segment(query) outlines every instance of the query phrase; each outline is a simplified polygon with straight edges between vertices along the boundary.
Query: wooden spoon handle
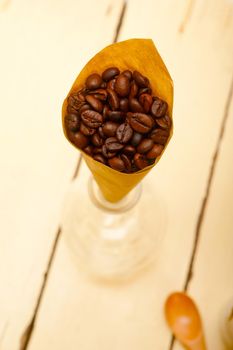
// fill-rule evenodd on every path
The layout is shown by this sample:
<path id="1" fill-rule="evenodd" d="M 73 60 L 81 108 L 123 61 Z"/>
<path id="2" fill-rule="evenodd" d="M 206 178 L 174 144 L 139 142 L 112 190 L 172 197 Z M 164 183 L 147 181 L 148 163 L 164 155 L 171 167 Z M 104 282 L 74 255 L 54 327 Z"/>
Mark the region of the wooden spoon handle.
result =
<path id="1" fill-rule="evenodd" d="M 189 342 L 188 347 L 191 350 L 207 350 L 207 349 L 204 337 L 202 334 L 199 338 L 191 342 Z"/>

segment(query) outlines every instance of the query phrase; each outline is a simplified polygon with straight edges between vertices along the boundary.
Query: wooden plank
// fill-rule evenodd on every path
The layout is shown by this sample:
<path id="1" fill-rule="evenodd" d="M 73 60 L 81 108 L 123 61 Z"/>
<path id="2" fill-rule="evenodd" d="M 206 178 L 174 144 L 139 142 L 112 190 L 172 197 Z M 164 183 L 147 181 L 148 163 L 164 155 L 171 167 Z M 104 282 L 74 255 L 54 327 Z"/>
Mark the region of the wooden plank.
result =
<path id="1" fill-rule="evenodd" d="M 0 246 L 0 348 L 6 350 L 18 349 L 20 337 L 32 316 L 58 226 L 62 199 L 75 167 L 79 155 L 64 138 L 60 122 L 62 102 L 76 75 L 89 58 L 97 51 L 112 41 L 122 6 L 122 1 L 103 0 L 97 6 L 93 6 L 93 1 L 45 1 L 33 2 L 26 0 L 10 1 L 0 8 L 0 45 L 1 55 L 0 76 L 1 102 L 0 106 L 1 124 L 0 134 L 1 146 L 1 180 L 0 185 L 1 201 L 0 205 L 1 219 Z"/>
<path id="2" fill-rule="evenodd" d="M 152 37 L 167 64 L 175 83 L 175 104 L 174 109 L 175 131 L 173 139 L 160 163 L 144 181 L 145 188 L 157 187 L 166 205 L 167 225 L 157 264 L 143 276 L 127 285 L 107 287 L 103 285 L 94 283 L 87 279 L 73 266 L 64 243 L 60 244 L 45 295 L 34 336 L 30 345 L 31 350 L 45 348 L 47 344 L 53 349 L 79 349 L 91 350 L 96 349 L 133 350 L 169 348 L 170 334 L 164 321 L 163 304 L 167 295 L 174 290 L 182 289 L 185 279 L 193 246 L 197 218 L 205 189 L 212 157 L 222 120 L 233 68 L 231 39 L 233 31 L 232 21 L 228 17 L 228 12 L 231 8 L 229 3 L 218 0 L 212 1 L 195 1 L 181 32 L 180 27 L 187 15 L 187 1 L 147 1 L 143 4 L 138 0 L 129 1 L 121 33 L 120 39 L 131 37 Z M 85 195 L 86 179 L 88 173 L 84 165 L 77 183 L 81 199 Z"/>
<path id="3" fill-rule="evenodd" d="M 232 272 L 233 266 L 233 256 L 232 252 L 233 246 L 233 219 L 232 215 L 233 203 L 233 187 L 232 183 L 233 175 L 233 166 L 232 161 L 233 157 L 232 144 L 233 122 L 233 98 L 232 100 L 231 107 L 225 129 L 225 135 L 220 150 L 217 169 L 215 173 L 211 189 L 208 206 L 201 232 L 201 240 L 199 244 L 194 271 L 194 275 L 189 289 L 191 294 L 195 299 L 200 308 L 207 336 L 207 342 L 210 349 L 215 349 L 222 350 L 226 349 L 221 331 L 221 319 L 225 306 L 232 297 L 233 293 L 233 276 Z M 181 349 L 181 346 L 175 346 L 174 349 Z"/>

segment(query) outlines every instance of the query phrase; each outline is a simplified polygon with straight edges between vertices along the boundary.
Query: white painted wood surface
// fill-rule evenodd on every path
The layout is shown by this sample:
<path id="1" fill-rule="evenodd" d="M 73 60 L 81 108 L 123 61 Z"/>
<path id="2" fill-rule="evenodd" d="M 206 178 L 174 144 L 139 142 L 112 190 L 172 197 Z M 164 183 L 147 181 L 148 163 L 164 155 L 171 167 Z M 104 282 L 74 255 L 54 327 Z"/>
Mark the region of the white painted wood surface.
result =
<path id="1" fill-rule="evenodd" d="M 170 333 L 165 324 L 163 313 L 163 304 L 168 293 L 178 289 L 182 289 L 185 281 L 195 236 L 196 225 L 206 187 L 213 155 L 216 147 L 232 77 L 233 63 L 233 54 L 232 39 L 233 34 L 232 3 L 220 0 L 207 1 L 196 0 L 189 4 L 185 0 L 160 2 L 131 0 L 128 4 L 119 40 L 131 37 L 152 37 L 165 60 L 174 80 L 175 90 L 175 104 L 174 109 L 175 131 L 173 139 L 160 163 L 144 181 L 145 188 L 159 184 L 159 189 L 167 208 L 167 228 L 157 265 L 145 275 L 128 285 L 111 287 L 95 284 L 85 278 L 73 265 L 63 241 L 60 242 L 30 346 L 30 350 L 38 350 L 47 346 L 51 349 L 93 349 L 136 350 L 169 349 Z M 191 293 L 198 299 L 207 327 L 207 339 L 212 348 L 218 350 L 214 344 L 220 344 L 220 337 L 218 331 L 218 310 L 212 305 L 208 305 L 209 315 L 203 306 L 210 300 L 213 305 L 216 296 L 220 307 L 228 295 L 232 294 L 232 281 L 229 277 L 232 261 L 230 248 L 226 275 L 221 272 L 225 267 L 225 262 L 216 270 L 217 259 L 224 253 L 224 247 L 232 242 L 229 233 L 233 227 L 233 221 L 230 217 L 226 228 L 219 236 L 215 230 L 216 240 L 212 254 L 213 270 L 209 277 L 209 268 L 204 258 L 207 253 L 210 237 L 201 238 Z M 211 203 L 219 200 L 216 185 L 211 189 L 213 193 L 209 201 L 208 215 L 201 233 L 213 230 L 211 218 L 221 208 L 211 209 Z M 85 187 L 87 170 L 83 165 L 76 185 L 80 190 L 80 198 Z M 218 296 L 212 292 L 219 278 L 221 282 Z M 232 153 L 225 152 L 225 162 L 230 161 Z M 222 252 L 218 251 L 218 239 L 222 242 Z M 226 201 L 232 209 L 230 195 Z M 221 201 L 224 214 L 225 196 Z M 217 167 L 221 164 L 219 160 Z"/>
<path id="2" fill-rule="evenodd" d="M 60 121 L 62 102 L 76 75 L 90 57 L 104 46 L 112 42 L 122 6 L 122 1 L 101 0 L 97 6 L 93 6 L 93 1 L 59 0 L 42 0 L 38 1 L 20 0 L 0 2 L 0 85 L 1 101 L 0 106 L 1 126 L 0 130 L 1 156 L 0 208 L 1 216 L 0 251 L 0 350 L 19 350 L 20 337 L 33 316 L 34 310 L 59 222 L 61 202 L 75 168 L 79 154 L 68 144 L 63 135 Z"/>
<path id="3" fill-rule="evenodd" d="M 119 40 L 134 37 L 149 37 L 153 39 L 174 79 L 175 93 L 174 117 L 175 131 L 173 139 L 160 163 L 144 181 L 145 190 L 157 184 L 167 208 L 167 226 L 157 265 L 138 279 L 126 285 L 112 287 L 94 283 L 84 277 L 73 265 L 63 240 L 59 243 L 31 341 L 28 348 L 32 350 L 60 350 L 68 349 L 95 350 L 99 349 L 128 350 L 169 349 L 170 335 L 163 317 L 163 304 L 168 293 L 183 288 L 193 247 L 197 219 L 205 191 L 213 155 L 219 134 L 233 72 L 233 3 L 226 0 L 184 0 L 146 1 L 129 0 L 121 31 Z M 19 349 L 19 340 L 33 313 L 51 248 L 60 220 L 60 209 L 74 169 L 77 152 L 64 140 L 59 122 L 62 101 L 77 73 L 91 56 L 112 40 L 123 2 L 106 0 L 96 1 L 56 0 L 32 2 L 25 0 L 12 0 L 0 5 L 0 87 L 1 97 L 0 112 L 2 124 L 0 129 L 1 151 L 1 190 L 0 275 L 0 349 L 7 350 Z M 194 268 L 194 277 L 190 285 L 190 292 L 198 302 L 204 319 L 208 343 L 211 349 L 224 350 L 218 330 L 218 315 L 222 305 L 233 294 L 232 267 L 232 233 L 233 227 L 232 204 L 232 133 L 233 113 L 231 108 L 211 190 Z M 75 185 L 80 189 L 80 198 L 86 186 L 87 170 L 84 164 Z M 175 344 L 174 349 L 181 348 Z"/>

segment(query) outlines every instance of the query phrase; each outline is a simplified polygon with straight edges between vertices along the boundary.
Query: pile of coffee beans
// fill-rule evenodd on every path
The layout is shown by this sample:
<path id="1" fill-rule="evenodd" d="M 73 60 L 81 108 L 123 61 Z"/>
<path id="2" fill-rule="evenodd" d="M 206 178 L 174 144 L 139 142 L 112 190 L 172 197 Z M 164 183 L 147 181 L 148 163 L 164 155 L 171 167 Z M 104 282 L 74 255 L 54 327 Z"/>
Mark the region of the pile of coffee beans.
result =
<path id="1" fill-rule="evenodd" d="M 84 88 L 76 92 L 72 92 L 68 97 L 68 101 L 67 112 L 65 116 L 65 126 L 67 135 L 71 142 L 76 146 L 92 157 L 97 161 L 109 166 L 114 169 L 121 172 L 131 173 L 142 169 L 154 163 L 156 158 L 161 154 L 170 134 L 171 124 L 171 119 L 167 114 L 168 104 L 158 97 L 152 95 L 149 79 L 136 70 L 132 72 L 129 69 L 122 72 L 116 67 L 110 67 L 104 71 L 101 75 L 94 73 L 87 77 Z"/>

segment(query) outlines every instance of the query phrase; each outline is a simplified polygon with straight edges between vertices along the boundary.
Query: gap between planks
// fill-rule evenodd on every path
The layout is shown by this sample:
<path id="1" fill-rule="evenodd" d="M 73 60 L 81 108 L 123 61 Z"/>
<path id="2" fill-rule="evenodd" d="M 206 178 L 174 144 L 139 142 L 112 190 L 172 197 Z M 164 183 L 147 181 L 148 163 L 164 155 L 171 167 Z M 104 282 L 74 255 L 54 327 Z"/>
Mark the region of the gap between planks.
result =
<path id="1" fill-rule="evenodd" d="M 20 339 L 20 343 L 19 350 L 27 350 L 29 345 L 30 339 L 31 339 L 36 322 L 38 314 L 39 309 L 42 301 L 46 286 L 47 285 L 51 268 L 57 249 L 60 237 L 62 232 L 60 226 L 57 231 L 49 258 L 47 266 L 45 271 L 43 280 L 36 303 L 35 308 L 33 314 L 29 323 L 24 330 Z M 117 24 L 112 43 L 116 43 L 118 39 L 123 23 L 127 6 L 127 0 L 125 0 L 122 7 Z M 73 182 L 78 176 L 79 172 L 82 161 L 82 157 L 80 154 L 75 170 L 71 179 Z"/>
<path id="2" fill-rule="evenodd" d="M 194 266 L 200 240 L 201 230 L 207 207 L 212 185 L 213 180 L 216 169 L 217 163 L 219 157 L 221 146 L 224 136 L 226 124 L 229 116 L 230 107 L 232 102 L 233 94 L 233 74 L 232 77 L 230 87 L 227 96 L 223 115 L 219 133 L 217 140 L 216 146 L 213 155 L 212 160 L 209 171 L 205 192 L 200 208 L 199 214 L 198 214 L 195 233 L 192 251 L 188 267 L 188 271 L 186 277 L 183 289 L 184 292 L 187 292 L 189 286 L 194 274 Z M 175 340 L 174 336 L 172 336 L 169 348 L 169 350 L 173 350 L 174 344 L 175 344 Z"/>

